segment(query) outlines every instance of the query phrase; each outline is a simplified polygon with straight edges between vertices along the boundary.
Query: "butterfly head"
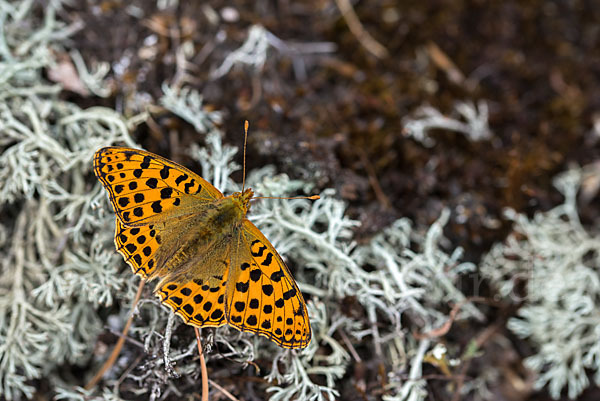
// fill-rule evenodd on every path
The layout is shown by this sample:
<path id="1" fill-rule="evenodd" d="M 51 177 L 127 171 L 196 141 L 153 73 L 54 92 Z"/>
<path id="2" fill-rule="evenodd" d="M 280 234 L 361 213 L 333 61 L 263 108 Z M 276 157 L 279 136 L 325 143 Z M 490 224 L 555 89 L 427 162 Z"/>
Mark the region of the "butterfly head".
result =
<path id="1" fill-rule="evenodd" d="M 249 210 L 250 206 L 250 201 L 254 195 L 254 193 L 252 189 L 248 188 L 241 192 L 237 192 L 233 194 L 233 198 L 237 200 L 245 211 L 247 212 Z"/>

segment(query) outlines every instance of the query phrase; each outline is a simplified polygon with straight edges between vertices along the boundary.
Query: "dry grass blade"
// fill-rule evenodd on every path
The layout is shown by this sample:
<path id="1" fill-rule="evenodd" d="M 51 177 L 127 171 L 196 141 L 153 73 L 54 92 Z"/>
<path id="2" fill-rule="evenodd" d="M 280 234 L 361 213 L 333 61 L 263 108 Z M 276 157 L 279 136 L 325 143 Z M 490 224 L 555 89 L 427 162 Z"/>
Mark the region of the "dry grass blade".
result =
<path id="1" fill-rule="evenodd" d="M 142 291 L 146 280 L 141 280 L 137 291 L 136 296 L 133 302 L 129 318 L 118 341 L 109 358 L 95 376 L 86 384 L 85 389 L 89 390 L 96 386 L 96 385 L 102 378 L 106 372 L 115 362 L 125 342 L 127 334 L 131 326 L 133 319 L 134 311 L 141 296 Z"/>

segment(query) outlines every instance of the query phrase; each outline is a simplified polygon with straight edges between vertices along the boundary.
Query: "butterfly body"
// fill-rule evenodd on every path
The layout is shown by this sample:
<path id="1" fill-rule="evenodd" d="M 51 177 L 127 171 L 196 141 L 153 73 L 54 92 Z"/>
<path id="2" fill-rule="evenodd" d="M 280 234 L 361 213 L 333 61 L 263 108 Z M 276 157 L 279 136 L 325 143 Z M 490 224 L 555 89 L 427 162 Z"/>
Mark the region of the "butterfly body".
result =
<path id="1" fill-rule="evenodd" d="M 202 208 L 201 212 L 188 217 L 179 222 L 178 229 L 170 230 L 169 235 L 176 238 L 172 251 L 164 253 L 165 261 L 161 270 L 155 273 L 156 277 L 164 276 L 173 271 L 177 272 L 180 277 L 184 271 L 188 273 L 184 279 L 196 276 L 200 273 L 199 270 L 207 267 L 198 265 L 198 256 L 206 254 L 214 246 L 231 240 L 240 230 L 244 222 L 249 206 L 249 201 L 253 195 L 252 190 L 248 189 L 242 193 L 237 193 L 219 200 Z M 162 231 L 168 231 L 170 227 L 166 226 Z M 184 268 L 189 265 L 189 270 Z"/>
<path id="2" fill-rule="evenodd" d="M 199 327 L 217 327 L 228 323 L 239 330 L 253 332 L 265 336 L 285 348 L 304 348 L 310 340 L 311 330 L 303 298 L 284 262 L 264 235 L 246 218 L 254 192 L 250 188 L 226 197 L 209 183 L 186 168 L 152 153 L 136 149 L 110 147 L 97 150 L 94 159 L 94 171 L 108 192 L 117 216 L 116 222 L 115 245 L 135 273 L 148 280 L 159 279 L 155 292 L 164 304 L 168 306 L 188 324 Z"/>
<path id="3" fill-rule="evenodd" d="M 242 193 L 238 192 L 226 197 L 215 203 L 214 215 L 210 216 L 209 217 L 207 226 L 215 228 L 217 232 L 221 227 L 220 234 L 226 234 L 231 232 L 231 228 L 237 229 L 245 218 L 250 206 L 249 202 L 253 195 L 253 191 L 251 189 L 247 189 Z"/>

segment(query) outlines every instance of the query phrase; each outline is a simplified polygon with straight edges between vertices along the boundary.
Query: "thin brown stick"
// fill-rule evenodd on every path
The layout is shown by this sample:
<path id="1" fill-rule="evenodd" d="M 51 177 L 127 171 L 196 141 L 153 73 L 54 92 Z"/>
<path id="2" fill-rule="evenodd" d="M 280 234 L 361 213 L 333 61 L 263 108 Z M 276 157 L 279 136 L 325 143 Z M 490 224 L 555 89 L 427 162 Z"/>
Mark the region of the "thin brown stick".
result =
<path id="1" fill-rule="evenodd" d="M 481 349 L 483 345 L 504 328 L 506 323 L 507 318 L 503 316 L 490 326 L 487 327 L 475 337 L 474 342 L 476 345 L 477 349 Z M 472 361 L 472 359 L 466 359 L 463 364 L 458 375 L 456 375 L 457 378 L 455 391 L 452 398 L 452 401 L 460 401 L 462 395 L 461 390 L 465 383 L 466 375 Z"/>
<path id="2" fill-rule="evenodd" d="M 337 5 L 341 12 L 343 17 L 347 24 L 350 30 L 365 49 L 375 56 L 380 59 L 387 57 L 389 53 L 385 47 L 378 42 L 365 30 L 353 8 L 349 0 L 335 0 Z"/>
<path id="3" fill-rule="evenodd" d="M 240 401 L 239 399 L 232 395 L 232 394 L 212 380 L 209 379 L 209 382 L 216 388 L 220 391 L 228 398 L 233 401 Z"/>
<path id="4" fill-rule="evenodd" d="M 86 384 L 85 389 L 89 390 L 96 386 L 96 385 L 102 378 L 106 372 L 115 362 L 119 354 L 126 339 L 127 334 L 131 326 L 133 319 L 135 309 L 141 297 L 142 291 L 146 280 L 141 280 L 134 300 L 132 306 L 128 320 L 118 341 L 110 356 L 95 376 Z"/>
<path id="5" fill-rule="evenodd" d="M 366 169 L 370 184 L 378 200 L 386 210 L 390 210 L 393 207 L 389 199 L 385 194 L 378 180 L 376 172 L 367 155 L 363 148 L 357 148 L 357 152 L 365 169 Z"/>
<path id="6" fill-rule="evenodd" d="M 338 332 L 340 335 L 343 341 L 347 347 L 351 355 L 352 355 L 356 362 L 362 362 L 362 360 L 353 346 L 350 341 L 350 340 L 344 331 L 345 330 L 339 329 Z"/>
<path id="7" fill-rule="evenodd" d="M 460 85 L 466 80 L 463 74 L 453 61 L 450 58 L 435 42 L 431 41 L 426 45 L 427 53 L 435 65 L 444 72 L 445 72 L 448 78 L 452 83 Z"/>
<path id="8" fill-rule="evenodd" d="M 450 312 L 449 317 L 445 323 L 441 326 L 426 333 L 413 332 L 414 337 L 419 340 L 423 339 L 427 339 L 439 337 L 446 335 L 450 329 L 455 319 L 457 314 L 464 305 L 470 303 L 481 303 L 493 305 L 496 303 L 489 299 L 482 297 L 467 297 L 462 301 L 458 303 L 454 306 Z"/>
<path id="9" fill-rule="evenodd" d="M 209 399 L 208 377 L 206 365 L 205 360 L 203 353 L 200 334 L 198 328 L 194 327 L 195 332 L 197 341 L 199 354 L 200 358 L 201 370 L 202 394 L 202 401 L 208 401 Z"/>

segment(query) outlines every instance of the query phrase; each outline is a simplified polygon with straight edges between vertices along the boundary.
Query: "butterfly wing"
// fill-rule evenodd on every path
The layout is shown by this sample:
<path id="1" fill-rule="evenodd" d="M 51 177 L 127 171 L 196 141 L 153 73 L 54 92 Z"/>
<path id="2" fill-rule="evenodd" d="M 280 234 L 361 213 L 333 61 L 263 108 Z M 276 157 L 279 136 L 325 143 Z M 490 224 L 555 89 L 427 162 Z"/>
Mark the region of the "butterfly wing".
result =
<path id="1" fill-rule="evenodd" d="M 285 348 L 305 348 L 308 344 L 312 335 L 306 308 L 302 295 L 285 264 L 274 248 L 259 230 L 245 218 L 240 227 L 232 230 L 231 236 L 227 236 L 198 248 L 185 265 L 179 266 L 177 271 L 167 275 L 157 286 L 156 292 L 162 303 L 168 306 L 188 324 L 199 327 L 217 327 L 228 323 L 239 330 L 256 333 L 266 337 Z"/>
<path id="2" fill-rule="evenodd" d="M 159 297 L 162 303 L 168 306 L 172 311 L 183 319 L 186 324 L 198 327 L 218 327 L 224 325 L 226 322 L 224 302 L 227 274 L 223 274 L 223 279 L 212 285 L 200 279 L 193 280 L 181 283 L 176 281 L 168 281 L 163 285 L 158 288 L 156 293 Z"/>
<path id="3" fill-rule="evenodd" d="M 151 278 L 154 274 L 158 266 L 157 253 L 162 242 L 162 232 L 152 225 L 137 227 L 126 227 L 117 217 L 116 221 L 115 242 L 116 249 L 123 257 L 134 273 L 145 279 Z"/>
<path id="4" fill-rule="evenodd" d="M 232 246 L 231 267 L 227 287 L 226 311 L 229 324 L 242 331 L 249 331 L 266 337 L 285 348 L 305 348 L 311 340 L 311 328 L 304 299 L 287 267 L 273 246 L 254 224 L 245 219 Z"/>
<path id="5" fill-rule="evenodd" d="M 164 222 L 167 218 L 184 217 L 197 213 L 197 209 L 200 204 L 214 201 L 223 197 L 222 193 L 201 177 L 182 166 L 160 156 L 138 149 L 115 147 L 105 147 L 96 152 L 94 158 L 94 172 L 108 192 L 112 204 L 119 219 L 128 227 L 140 226 Z"/>
<path id="6" fill-rule="evenodd" d="M 222 239 L 199 248 L 194 256 L 183 265 L 178 267 L 178 271 L 168 275 L 159 282 L 155 292 L 160 298 L 162 303 L 168 306 L 173 312 L 181 317 L 187 324 L 199 327 L 217 327 L 226 324 L 225 301 L 226 285 L 229 273 L 231 241 L 227 238 Z"/>

